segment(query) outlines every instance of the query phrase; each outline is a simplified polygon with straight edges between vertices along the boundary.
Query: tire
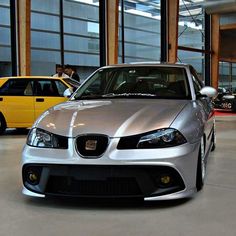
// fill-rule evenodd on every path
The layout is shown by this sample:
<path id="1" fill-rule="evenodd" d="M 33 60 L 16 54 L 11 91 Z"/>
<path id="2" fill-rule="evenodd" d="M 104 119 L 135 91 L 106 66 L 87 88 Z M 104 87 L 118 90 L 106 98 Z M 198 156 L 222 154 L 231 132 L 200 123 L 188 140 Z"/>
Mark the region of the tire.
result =
<path id="1" fill-rule="evenodd" d="M 2 114 L 0 112 L 0 135 L 4 133 L 6 128 L 6 123 L 4 118 Z"/>
<path id="2" fill-rule="evenodd" d="M 197 191 L 199 191 L 203 188 L 205 179 L 206 171 L 205 153 L 205 146 L 204 139 L 202 136 L 201 141 L 201 143 L 199 149 L 198 159 L 197 170 L 196 185 Z"/>
<path id="3" fill-rule="evenodd" d="M 213 130 L 212 137 L 212 141 L 211 139 L 212 144 L 211 151 L 214 151 L 216 147 L 216 135 L 215 126 L 215 122 L 214 120 Z"/>

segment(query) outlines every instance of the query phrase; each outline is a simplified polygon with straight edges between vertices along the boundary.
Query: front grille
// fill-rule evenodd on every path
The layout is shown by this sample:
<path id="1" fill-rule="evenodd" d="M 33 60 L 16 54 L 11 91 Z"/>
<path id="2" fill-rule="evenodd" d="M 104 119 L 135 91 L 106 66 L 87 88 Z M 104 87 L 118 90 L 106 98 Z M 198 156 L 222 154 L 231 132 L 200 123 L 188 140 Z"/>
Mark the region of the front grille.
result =
<path id="1" fill-rule="evenodd" d="M 135 179 L 133 178 L 109 178 L 105 180 L 78 180 L 72 177 L 51 177 L 48 183 L 46 191 L 49 193 L 67 195 L 92 196 L 131 196 L 129 195 L 136 196 L 141 196 L 141 191 Z"/>
<path id="2" fill-rule="evenodd" d="M 77 150 L 82 157 L 90 157 L 94 158 L 99 157 L 105 152 L 109 142 L 109 138 L 107 136 L 103 135 L 84 135 L 77 137 L 76 142 L 76 144 Z"/>

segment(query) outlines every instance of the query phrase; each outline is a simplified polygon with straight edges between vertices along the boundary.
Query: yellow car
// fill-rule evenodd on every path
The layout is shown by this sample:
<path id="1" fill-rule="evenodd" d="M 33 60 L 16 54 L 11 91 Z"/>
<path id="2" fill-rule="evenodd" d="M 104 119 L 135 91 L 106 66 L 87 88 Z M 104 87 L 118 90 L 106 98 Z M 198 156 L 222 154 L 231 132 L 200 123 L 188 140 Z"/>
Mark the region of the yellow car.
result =
<path id="1" fill-rule="evenodd" d="M 79 86 L 79 83 L 69 78 L 62 78 L 39 76 L 22 76 L 20 77 L 10 77 L 0 78 L 0 134 L 4 132 L 6 128 L 24 128 L 31 127 L 33 123 L 40 114 L 44 111 L 50 107 L 67 100 L 67 98 L 63 96 L 65 90 L 69 88 L 75 88 Z"/>

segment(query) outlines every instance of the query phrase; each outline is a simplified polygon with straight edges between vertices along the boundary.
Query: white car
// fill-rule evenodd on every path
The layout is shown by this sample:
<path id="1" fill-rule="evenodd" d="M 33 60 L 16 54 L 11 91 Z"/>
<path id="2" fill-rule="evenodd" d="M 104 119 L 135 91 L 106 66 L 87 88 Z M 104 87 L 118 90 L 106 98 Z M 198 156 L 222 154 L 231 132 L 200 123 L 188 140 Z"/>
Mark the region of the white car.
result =
<path id="1" fill-rule="evenodd" d="M 216 95 L 216 90 L 211 87 L 204 87 L 192 66 L 183 64 L 137 63 L 102 67 L 90 76 L 71 97 L 70 101 L 58 105 L 46 111 L 34 124 L 29 134 L 23 152 L 22 162 L 23 188 L 23 194 L 37 197 L 54 196 L 97 197 L 136 197 L 147 200 L 156 200 L 184 198 L 192 195 L 203 187 L 206 171 L 206 164 L 209 151 L 215 149 L 215 128 L 214 112 L 210 99 Z"/>

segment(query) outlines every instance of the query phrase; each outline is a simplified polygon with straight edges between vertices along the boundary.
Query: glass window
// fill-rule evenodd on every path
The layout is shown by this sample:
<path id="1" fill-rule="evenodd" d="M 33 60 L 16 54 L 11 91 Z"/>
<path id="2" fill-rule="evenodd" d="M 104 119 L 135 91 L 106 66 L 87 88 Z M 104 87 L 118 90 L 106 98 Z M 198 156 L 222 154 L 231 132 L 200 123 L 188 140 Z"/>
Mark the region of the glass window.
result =
<path id="1" fill-rule="evenodd" d="M 31 81 L 30 81 L 27 79 L 10 79 L 1 87 L 0 92 L 1 95 L 21 96 L 33 95 L 32 94 L 32 88 Z"/>
<path id="2" fill-rule="evenodd" d="M 186 63 L 192 65 L 195 69 L 199 75 L 200 76 L 202 76 L 204 73 L 204 54 L 202 53 L 193 52 L 189 51 L 182 50 L 178 50 L 178 61 L 182 63 Z"/>
<path id="3" fill-rule="evenodd" d="M 119 62 L 122 57 L 122 51 L 124 51 L 124 55 L 123 55 L 125 62 L 140 61 L 160 61 L 160 1 L 145 1 L 137 0 L 133 1 L 125 0 L 124 3 L 124 25 L 122 25 L 121 13 L 120 12 L 119 26 L 120 24 L 119 35 Z M 122 27 L 124 27 L 124 50 L 122 50 Z"/>
<path id="4" fill-rule="evenodd" d="M 83 0 L 62 0 L 63 14 L 63 26 L 64 32 L 61 32 L 60 17 L 60 0 L 47 0 L 42 2 L 41 0 L 34 0 L 31 4 L 31 75 L 51 75 L 55 74 L 56 66 L 57 64 L 61 64 L 73 66 L 77 71 L 82 81 L 92 72 L 98 68 L 100 64 L 99 39 L 99 1 Z M 61 50 L 64 48 L 63 53 Z"/>
<path id="5" fill-rule="evenodd" d="M 6 7 L 0 3 L 0 16 L 1 14 L 0 23 L 1 25 L 8 26 L 10 25 L 10 8 L 8 7 Z"/>
<path id="6" fill-rule="evenodd" d="M 42 0 L 35 0 L 31 1 L 31 9 L 35 11 L 39 11 L 42 12 L 58 14 L 59 12 L 59 0 L 47 0 L 42 2 Z"/>
<path id="7" fill-rule="evenodd" d="M 10 30 L 11 29 L 7 28 L 0 27 L 0 36 L 1 34 L 0 41 L 0 45 L 9 46 L 10 46 L 10 39 L 11 41 L 10 36 Z"/>
<path id="8" fill-rule="evenodd" d="M 219 65 L 219 82 L 218 86 L 222 89 L 226 89 L 225 90 L 234 94 L 236 93 L 236 63 L 228 62 L 220 62 Z"/>
<path id="9" fill-rule="evenodd" d="M 98 98 L 96 97 L 105 98 L 115 98 L 119 97 L 130 98 L 144 98 L 142 97 L 155 98 L 188 99 L 191 97 L 190 94 L 189 86 L 186 74 L 185 69 L 181 68 L 171 67 L 157 67 L 147 66 L 143 67 L 139 66 L 137 67 L 111 68 L 107 69 L 101 69 L 90 78 L 80 89 L 75 97 L 75 98 L 82 99 L 84 98 L 89 99 Z"/>
<path id="10" fill-rule="evenodd" d="M 220 17 L 220 25 L 235 24 L 236 22 L 236 17 L 235 13 L 229 13 L 225 14 L 221 14 Z"/>
<path id="11" fill-rule="evenodd" d="M 77 18 L 84 19 L 87 21 L 94 21 L 98 22 L 99 16 L 99 1 L 83 0 L 64 0 L 64 16 L 67 17 L 72 17 Z"/>
<path id="12" fill-rule="evenodd" d="M 205 1 L 201 0 L 194 0 L 190 1 L 186 0 L 181 0 L 179 4 L 179 25 L 178 44 L 182 46 L 191 47 L 193 48 L 204 49 L 204 41 L 205 37 L 204 26 L 204 9 L 202 5 L 201 4 Z"/>
<path id="13" fill-rule="evenodd" d="M 38 80 L 34 82 L 34 92 L 36 96 L 54 96 L 63 96 L 63 94 L 61 95 L 59 93 L 58 88 L 55 82 L 56 81 L 50 80 Z"/>
<path id="14" fill-rule="evenodd" d="M 4 6 L 10 6 L 10 1 L 8 0 L 1 0 L 1 5 Z"/>
<path id="15" fill-rule="evenodd" d="M 63 96 L 64 91 L 68 88 L 65 84 L 60 81 L 56 80 L 55 82 L 59 95 L 59 96 Z"/>
<path id="16" fill-rule="evenodd" d="M 65 51 L 84 52 L 91 53 L 95 53 L 96 55 L 99 51 L 99 39 L 90 39 L 82 37 L 72 36 L 68 36 L 66 35 L 64 39 L 65 45 Z"/>
<path id="17" fill-rule="evenodd" d="M 59 32 L 60 28 L 59 19 L 60 21 L 59 16 L 45 14 L 43 13 L 38 13 L 32 12 L 31 15 L 31 26 L 32 30 L 44 30 L 55 32 Z"/>
<path id="18" fill-rule="evenodd" d="M 10 29 L 11 31 L 10 22 L 10 0 L 1 0 L 0 3 L 0 75 L 3 76 L 11 76 L 12 74 L 11 45 L 11 38 Z"/>
<path id="19" fill-rule="evenodd" d="M 99 37 L 99 1 L 83 0 L 63 0 L 63 7 L 64 37 L 64 63 L 71 65 L 76 69 L 82 81 L 87 77 L 90 73 L 98 68 L 100 64 Z"/>
<path id="20" fill-rule="evenodd" d="M 183 47 L 199 49 L 204 50 L 205 46 L 205 34 L 204 27 L 205 17 L 203 4 L 204 0 L 194 0 L 190 1 L 186 0 L 181 0 L 179 3 L 179 19 L 178 26 L 179 30 L 178 35 L 178 45 Z M 204 52 L 197 52 L 189 51 L 182 49 L 184 50 L 178 50 L 178 61 L 184 63 L 190 64 L 194 66 L 198 73 L 203 77 L 204 73 Z"/>
<path id="21" fill-rule="evenodd" d="M 31 46 L 32 48 L 49 49 L 56 49 L 60 50 L 60 35 L 58 34 L 53 33 L 37 32 L 32 31 L 31 34 Z"/>
<path id="22" fill-rule="evenodd" d="M 51 75 L 55 74 L 57 64 L 61 64 L 61 53 L 60 30 L 60 14 L 59 16 L 60 8 L 60 1 L 58 0 L 43 1 L 39 0 L 35 0 L 31 2 L 31 75 Z"/>

